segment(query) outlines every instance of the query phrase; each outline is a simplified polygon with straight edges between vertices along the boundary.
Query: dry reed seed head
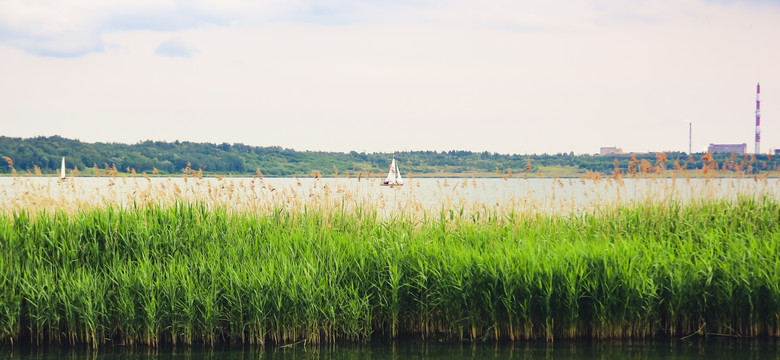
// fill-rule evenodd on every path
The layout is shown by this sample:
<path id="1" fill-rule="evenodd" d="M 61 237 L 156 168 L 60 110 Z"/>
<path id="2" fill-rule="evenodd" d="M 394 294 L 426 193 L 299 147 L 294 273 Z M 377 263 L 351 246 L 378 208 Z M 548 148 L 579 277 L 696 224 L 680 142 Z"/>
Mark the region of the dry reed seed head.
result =
<path id="1" fill-rule="evenodd" d="M 183 184 L 186 185 L 180 188 L 181 194 L 177 193 L 173 183 L 171 183 L 167 191 L 167 195 L 159 197 L 163 203 L 180 199 L 191 201 L 201 201 L 210 199 L 208 196 L 209 192 L 204 190 L 211 186 L 221 186 L 226 189 L 221 193 L 216 204 L 238 209 L 258 208 L 258 206 L 251 204 L 259 202 L 252 199 L 258 199 L 257 195 L 264 196 L 263 193 L 257 192 L 253 195 L 247 195 L 248 190 L 247 181 L 252 185 L 251 180 L 230 181 L 229 186 L 211 184 L 207 181 L 194 180 Z M 331 201 L 325 205 L 333 206 L 332 202 L 341 198 L 334 198 L 332 194 L 340 194 L 345 197 L 349 197 L 349 192 L 344 185 L 336 184 L 336 189 L 328 182 L 323 182 L 321 187 L 317 187 L 313 189 L 322 189 L 320 193 L 316 192 L 312 193 L 312 208 L 317 205 L 317 201 Z M 561 207 L 562 202 L 557 203 L 549 199 L 542 201 L 531 200 L 526 207 L 545 212 Z M 103 192 L 101 196 L 106 196 L 102 202 L 109 203 L 116 201 L 116 196 L 121 196 L 126 193 L 121 190 L 127 188 L 113 181 L 110 182 L 116 184 L 108 188 L 114 189 L 109 192 Z M 285 191 L 285 194 L 267 197 L 271 201 L 281 203 L 285 203 L 287 208 L 294 210 L 293 205 L 297 201 L 291 201 L 288 197 L 298 197 L 291 191 Z M 589 189 L 597 200 L 601 201 L 600 196 L 610 191 L 609 187 L 618 183 L 605 178 L 604 185 L 599 185 L 605 189 L 591 188 Z M 455 192 L 445 193 L 450 204 L 463 203 L 463 199 L 458 196 L 459 192 Z M 150 197 L 148 191 L 136 195 L 135 199 L 139 199 L 138 201 L 146 200 Z M 147 187 L 156 189 L 165 188 L 165 183 L 154 183 Z M 647 182 L 664 184 L 659 178 L 649 177 Z M 30 187 L 32 191 L 40 193 L 40 189 L 42 185 L 37 184 Z M 122 177 L 122 183 L 144 185 Z M 596 185 L 598 177 L 594 171 L 590 176 Z M 426 204 L 426 211 L 437 211 L 437 207 L 429 208 Z M 399 203 L 390 198 L 386 205 Z M 182 184 L 181 180 L 175 182 L 177 188 Z M 39 201 L 37 206 L 41 206 L 47 201 Z M 265 184 L 261 185 L 265 190 L 262 192 L 268 191 Z M 561 197 L 556 194 L 555 199 L 566 199 Z M 54 197 L 54 202 L 60 202 L 59 198 Z M 66 186 L 71 187 L 76 183 L 70 183 Z M 411 187 L 401 189 L 403 190 L 410 191 Z M 518 179 L 519 184 L 523 182 L 523 180 Z M 169 178 L 167 181 L 169 183 L 173 180 Z M 323 210 L 328 206 L 322 206 Z M 415 195 L 410 192 L 411 197 Z M 149 184 L 148 180 L 144 184 Z M 401 192 L 395 192 L 396 195 Z M 362 200 L 366 198 L 361 196 Z M 459 189 L 463 188 L 455 186 Z M 271 194 L 273 190 L 271 186 Z"/>
<path id="2" fill-rule="evenodd" d="M 645 159 L 642 159 L 639 166 L 640 172 L 644 173 L 645 174 L 650 173 L 653 168 L 653 167 L 650 162 Z"/>
<path id="3" fill-rule="evenodd" d="M 659 153 L 657 153 L 655 154 L 656 158 L 656 163 L 662 165 L 666 163 L 667 159 L 666 154 L 663 152 Z"/>

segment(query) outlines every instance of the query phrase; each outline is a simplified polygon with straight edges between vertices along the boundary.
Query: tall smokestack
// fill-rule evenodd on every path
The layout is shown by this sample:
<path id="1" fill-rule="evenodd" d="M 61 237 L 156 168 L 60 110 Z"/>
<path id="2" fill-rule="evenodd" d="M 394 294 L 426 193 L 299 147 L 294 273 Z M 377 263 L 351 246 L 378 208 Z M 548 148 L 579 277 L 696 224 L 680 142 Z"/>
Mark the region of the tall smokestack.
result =
<path id="1" fill-rule="evenodd" d="M 756 122 L 755 137 L 755 154 L 760 154 L 760 82 L 757 86 L 756 106 L 755 115 Z"/>
<path id="2" fill-rule="evenodd" d="M 692 153 L 691 141 L 692 137 L 692 122 L 689 122 L 689 155 L 693 154 Z"/>

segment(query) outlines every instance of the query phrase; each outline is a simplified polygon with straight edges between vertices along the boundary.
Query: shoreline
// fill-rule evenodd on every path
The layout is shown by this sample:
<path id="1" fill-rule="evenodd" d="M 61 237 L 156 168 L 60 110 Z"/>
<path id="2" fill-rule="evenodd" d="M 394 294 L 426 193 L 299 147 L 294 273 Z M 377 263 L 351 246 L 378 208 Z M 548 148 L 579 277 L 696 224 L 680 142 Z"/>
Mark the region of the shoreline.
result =
<path id="1" fill-rule="evenodd" d="M 534 178 L 543 179 L 593 179 L 597 173 L 599 179 L 617 179 L 613 174 L 590 172 L 565 173 L 547 172 L 503 174 L 498 174 L 491 172 L 471 172 L 467 173 L 436 172 L 432 173 L 401 173 L 405 180 L 420 178 L 433 178 L 450 179 L 455 178 L 474 179 L 530 179 Z M 120 173 L 109 175 L 80 174 L 76 176 L 67 176 L 67 178 L 142 178 L 146 177 L 155 178 L 241 178 L 303 179 L 308 178 L 333 179 L 358 179 L 358 175 L 354 174 L 333 176 L 312 176 L 311 174 L 299 176 L 259 176 L 251 173 L 239 174 L 205 173 L 201 175 L 193 174 L 142 174 Z M 693 178 L 745 179 L 750 178 L 780 178 L 780 171 L 764 171 L 755 174 L 739 173 L 728 171 L 710 171 L 706 174 L 699 170 L 695 171 L 677 171 L 673 170 L 659 173 L 633 174 L 621 173 L 620 178 L 625 179 L 633 178 L 640 179 L 644 178 L 653 179 L 674 178 L 678 179 Z M 59 174 L 43 174 L 37 175 L 28 173 L 18 174 L 0 173 L 0 177 L 5 178 L 9 177 L 30 178 L 59 178 Z M 380 176 L 372 176 L 371 179 L 384 179 L 385 175 Z M 367 179 L 367 177 L 361 174 L 360 179 Z"/>

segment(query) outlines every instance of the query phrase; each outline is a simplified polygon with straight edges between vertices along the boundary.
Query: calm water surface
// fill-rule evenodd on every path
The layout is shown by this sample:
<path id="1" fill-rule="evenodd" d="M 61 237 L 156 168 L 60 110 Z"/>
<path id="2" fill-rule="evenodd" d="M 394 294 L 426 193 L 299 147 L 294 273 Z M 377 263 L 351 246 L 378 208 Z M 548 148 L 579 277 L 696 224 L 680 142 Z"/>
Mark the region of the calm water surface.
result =
<path id="1" fill-rule="evenodd" d="M 0 357 L 24 360 L 65 359 L 105 360 L 114 359 L 221 359 L 227 360 L 252 359 L 318 359 L 341 360 L 378 359 L 386 360 L 407 359 L 427 360 L 496 359 L 705 359 L 713 360 L 728 359 L 780 359 L 780 344 L 774 339 L 754 340 L 709 339 L 688 341 L 634 341 L 558 342 L 552 345 L 532 343 L 497 344 L 451 343 L 393 343 L 362 345 L 341 345 L 333 347 L 303 347 L 261 349 L 257 348 L 185 349 L 151 349 L 139 348 L 133 349 L 109 348 L 96 351 L 91 350 L 54 347 L 50 348 L 0 349 Z"/>
<path id="2" fill-rule="evenodd" d="M 495 178 L 488 179 L 438 178 L 407 179 L 406 186 L 394 188 L 379 186 L 379 179 L 313 178 L 202 178 L 142 178 L 76 177 L 62 183 L 53 177 L 0 177 L 0 209 L 36 208 L 76 208 L 86 205 L 111 203 L 126 206 L 141 203 L 169 203 L 182 200 L 193 200 L 238 209 L 257 211 L 277 209 L 297 209 L 317 207 L 341 208 L 346 207 L 370 207 L 385 213 L 439 211 L 443 208 L 468 210 L 501 207 L 518 211 L 545 212 L 575 212 L 619 204 L 676 199 L 684 202 L 694 198 L 734 198 L 740 195 L 780 197 L 780 179 L 733 178 L 725 179 L 686 179 L 662 178 L 612 180 Z"/>

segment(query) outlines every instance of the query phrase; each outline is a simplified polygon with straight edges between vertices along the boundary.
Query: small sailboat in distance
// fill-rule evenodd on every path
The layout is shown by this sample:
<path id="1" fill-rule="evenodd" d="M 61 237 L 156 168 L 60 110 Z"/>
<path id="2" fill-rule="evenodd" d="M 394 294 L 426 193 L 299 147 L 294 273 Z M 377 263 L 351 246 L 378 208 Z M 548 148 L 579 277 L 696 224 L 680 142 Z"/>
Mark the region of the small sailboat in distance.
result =
<path id="1" fill-rule="evenodd" d="M 395 157 L 393 157 L 387 177 L 382 181 L 381 186 L 388 186 L 392 187 L 397 186 L 403 186 L 403 179 L 400 173 L 398 166 L 396 162 Z"/>
<path id="2" fill-rule="evenodd" d="M 62 182 L 67 181 L 66 176 L 65 157 L 63 157 L 62 160 L 61 164 L 60 179 Z"/>

